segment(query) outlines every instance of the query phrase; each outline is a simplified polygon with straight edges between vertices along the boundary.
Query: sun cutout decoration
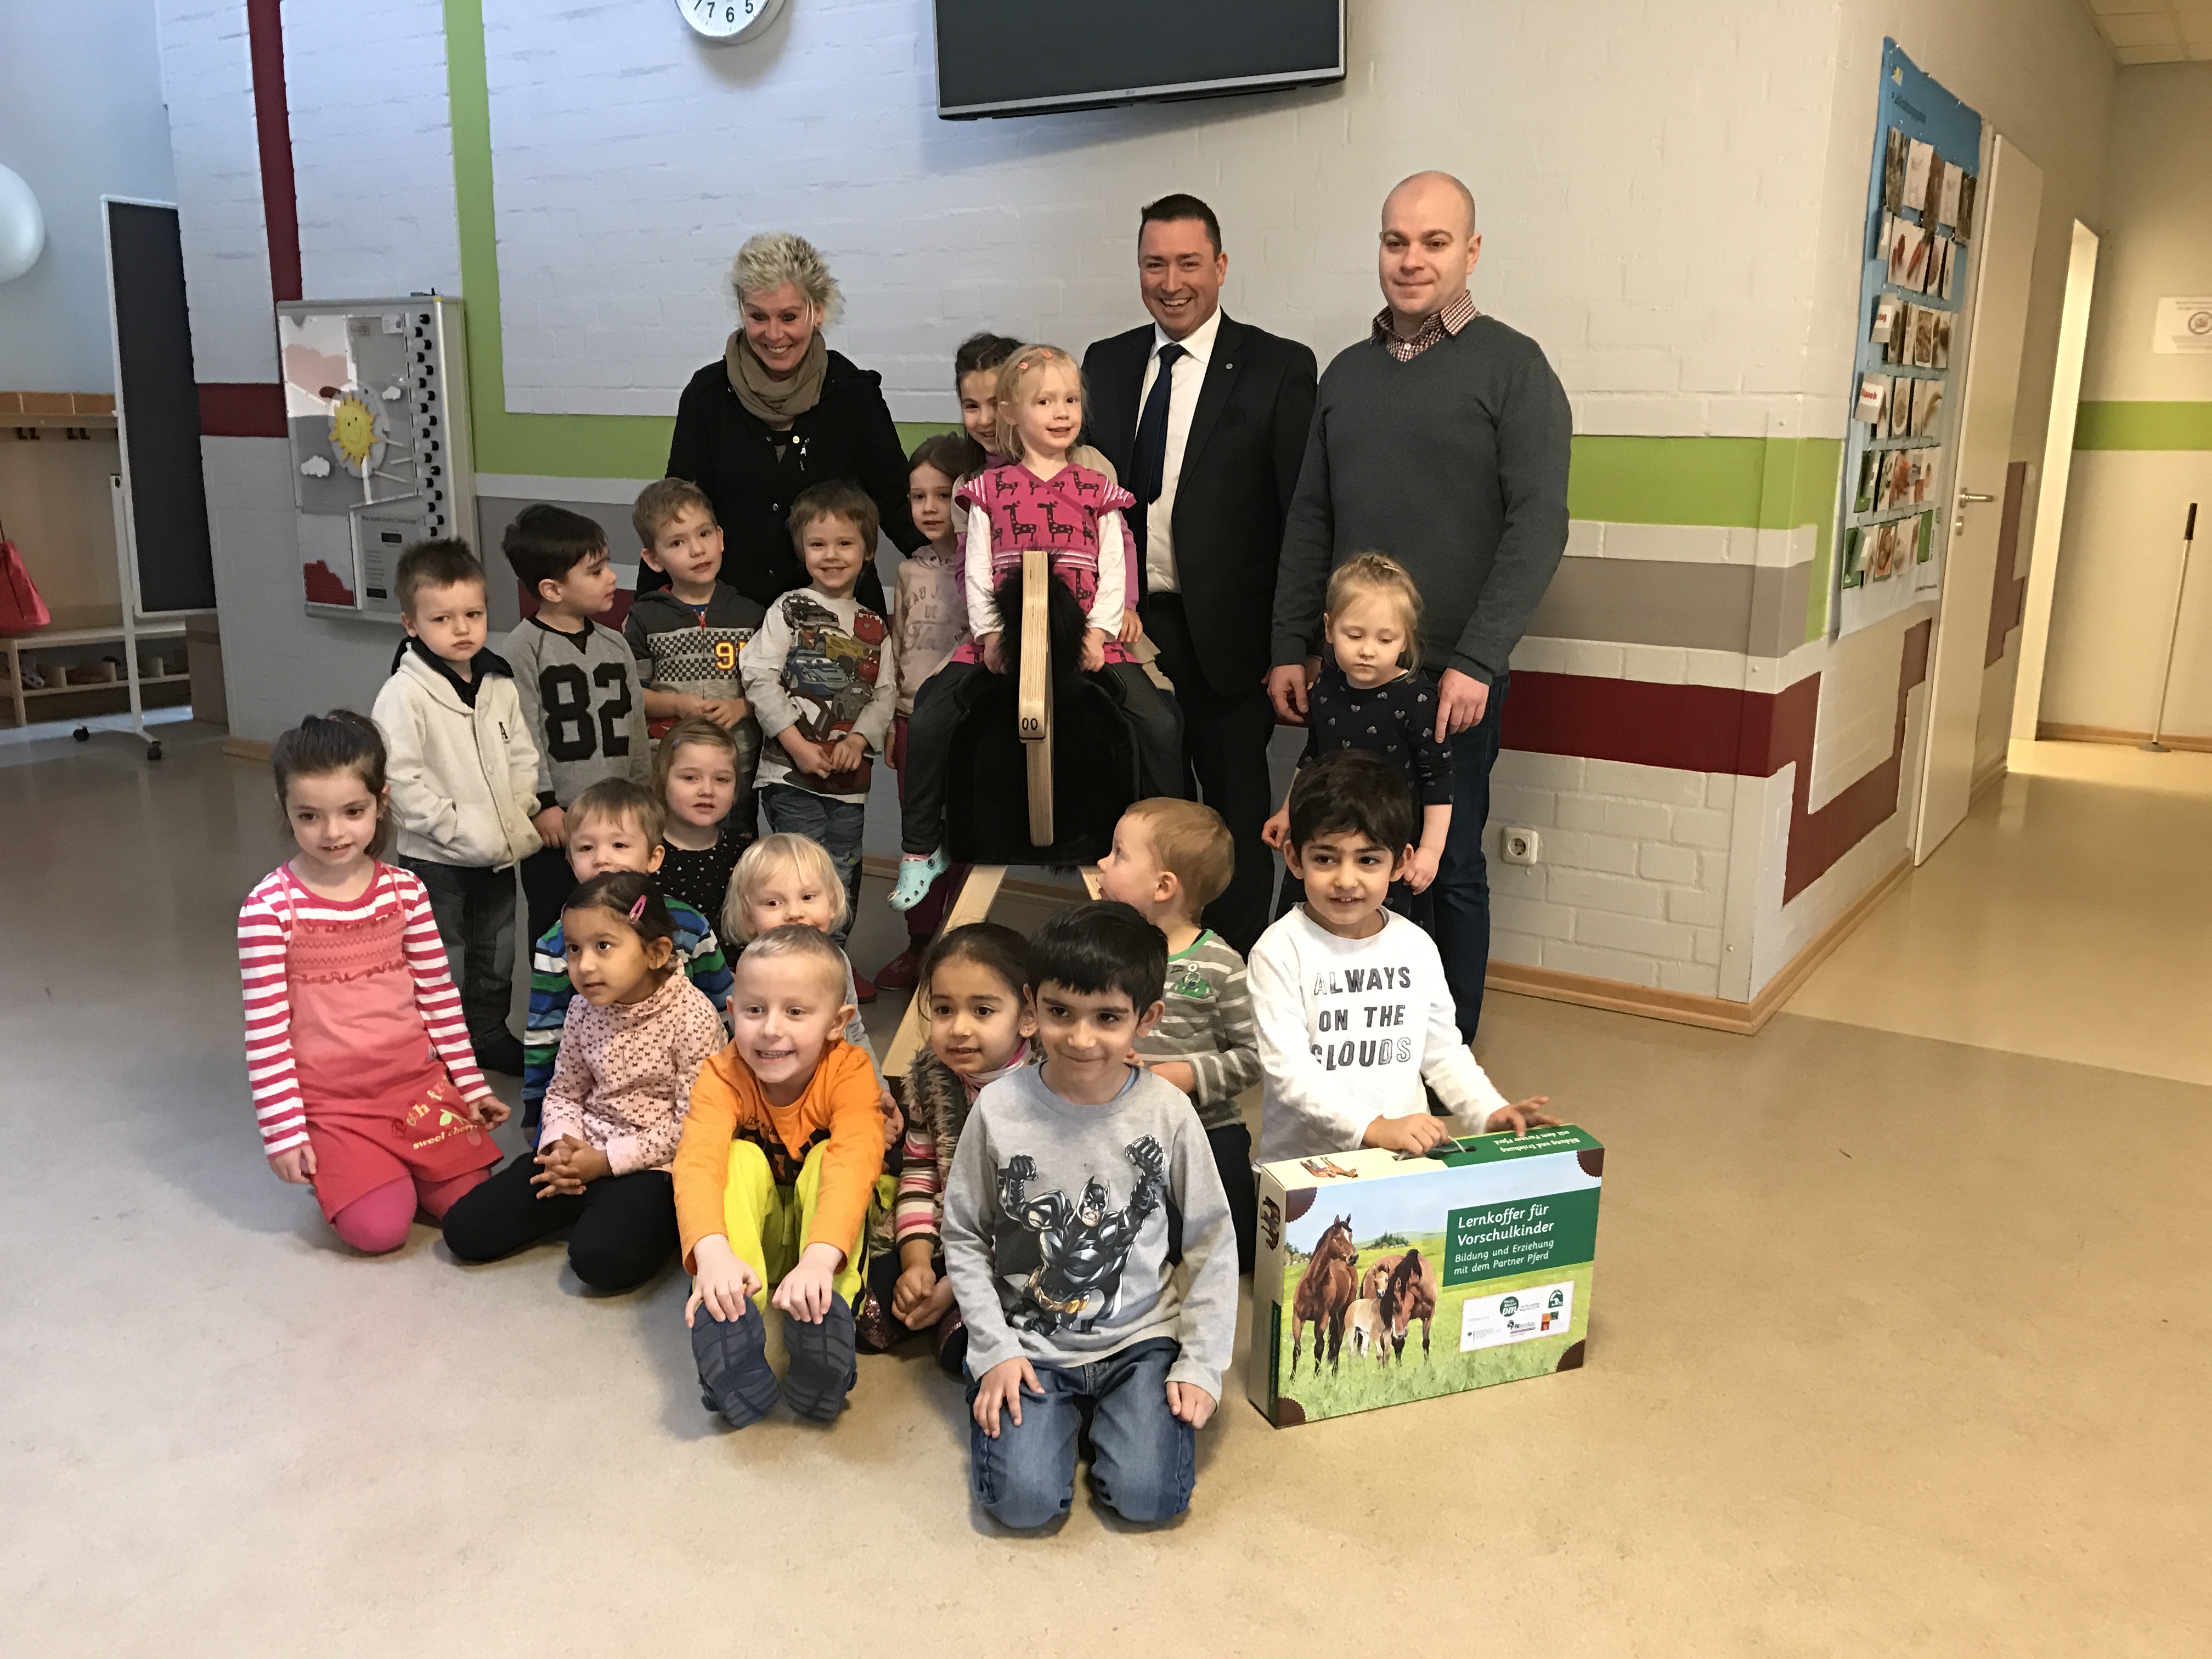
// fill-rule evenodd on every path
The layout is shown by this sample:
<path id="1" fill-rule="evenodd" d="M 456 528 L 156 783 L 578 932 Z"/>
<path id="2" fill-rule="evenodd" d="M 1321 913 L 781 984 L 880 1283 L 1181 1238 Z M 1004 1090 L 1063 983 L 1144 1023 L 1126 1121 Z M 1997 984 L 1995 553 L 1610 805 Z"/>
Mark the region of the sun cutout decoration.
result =
<path id="1" fill-rule="evenodd" d="M 371 406 L 359 388 L 348 387 L 333 404 L 330 419 L 329 439 L 333 453 L 356 477 L 366 477 L 382 458 L 388 426 L 385 416 Z"/>

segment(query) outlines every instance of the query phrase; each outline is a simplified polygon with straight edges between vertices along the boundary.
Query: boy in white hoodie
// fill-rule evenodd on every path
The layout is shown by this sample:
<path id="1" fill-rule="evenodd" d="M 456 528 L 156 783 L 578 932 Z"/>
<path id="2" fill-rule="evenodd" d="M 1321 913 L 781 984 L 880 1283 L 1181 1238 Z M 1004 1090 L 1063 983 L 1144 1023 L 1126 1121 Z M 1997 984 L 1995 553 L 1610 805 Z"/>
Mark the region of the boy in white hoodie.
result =
<path id="1" fill-rule="evenodd" d="M 1455 1005 L 1434 941 L 1413 922 L 1383 908 L 1392 881 L 1402 878 L 1418 824 L 1412 793 L 1399 769 L 1370 750 L 1350 748 L 1328 753 L 1301 769 L 1290 792 L 1285 859 L 1291 875 L 1304 882 L 1304 901 L 1267 929 L 1249 957 L 1248 981 L 1264 1082 L 1260 1163 L 1312 1158 L 1370 1146 L 1418 1156 L 1455 1133 L 1449 1120 L 1431 1115 L 1429 1090 L 1463 1122 L 1462 1133 L 1521 1132 L 1557 1121 L 1542 1114 L 1543 1095 L 1509 1103 L 1477 1063 L 1456 1026 Z"/>
<path id="2" fill-rule="evenodd" d="M 508 663 L 483 647 L 488 627 L 485 571 L 464 541 L 441 538 L 410 546 L 399 560 L 395 583 L 408 637 L 395 657 L 393 673 L 376 697 L 372 714 L 386 742 L 389 794 L 398 828 L 396 859 L 422 880 L 458 986 L 477 1059 L 486 1068 L 520 1076 L 522 1047 L 507 1026 L 512 959 L 502 964 L 500 946 L 510 941 L 516 904 L 514 866 L 543 844 L 534 826 L 538 759 Z"/>

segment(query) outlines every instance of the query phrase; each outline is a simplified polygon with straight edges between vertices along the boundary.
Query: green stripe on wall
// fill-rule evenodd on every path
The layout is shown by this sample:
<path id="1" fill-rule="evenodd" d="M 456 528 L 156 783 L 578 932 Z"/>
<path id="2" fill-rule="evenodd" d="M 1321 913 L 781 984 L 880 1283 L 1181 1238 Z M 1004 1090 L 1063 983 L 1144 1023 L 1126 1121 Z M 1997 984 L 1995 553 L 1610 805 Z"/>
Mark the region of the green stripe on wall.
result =
<path id="1" fill-rule="evenodd" d="M 1839 440 L 1632 436 L 1580 434 L 1575 437 L 1568 495 L 1571 517 L 1604 521 L 1784 529 L 1821 521 L 1833 512 L 1832 489 L 1842 453 Z"/>
<path id="2" fill-rule="evenodd" d="M 2075 444 L 2076 450 L 2212 450 L 2212 401 L 2084 401 L 2079 404 Z"/>
<path id="3" fill-rule="evenodd" d="M 673 416 L 516 414 L 506 404 L 483 0 L 445 0 L 444 13 L 463 293 L 465 301 L 475 464 L 479 471 L 574 477 L 654 477 L 665 467 Z M 1842 446 L 1838 440 L 1586 435 L 1575 438 L 1569 486 L 1569 511 L 1574 518 L 1621 522 L 1784 529 L 1814 524 L 1819 537 L 1808 638 L 1825 627 L 1829 550 Z M 900 440 L 908 449 L 933 433 L 958 429 L 947 422 L 901 422 Z"/>

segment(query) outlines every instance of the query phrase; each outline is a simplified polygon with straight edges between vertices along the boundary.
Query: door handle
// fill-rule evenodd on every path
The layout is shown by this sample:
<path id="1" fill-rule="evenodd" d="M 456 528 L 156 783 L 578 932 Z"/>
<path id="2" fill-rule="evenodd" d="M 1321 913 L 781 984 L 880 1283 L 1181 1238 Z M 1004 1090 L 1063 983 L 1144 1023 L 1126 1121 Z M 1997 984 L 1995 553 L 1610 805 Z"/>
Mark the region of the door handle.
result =
<path id="1" fill-rule="evenodd" d="M 1961 505 L 1968 503 L 1986 503 L 1994 501 L 1996 498 L 1991 495 L 1960 489 L 1957 497 Z"/>

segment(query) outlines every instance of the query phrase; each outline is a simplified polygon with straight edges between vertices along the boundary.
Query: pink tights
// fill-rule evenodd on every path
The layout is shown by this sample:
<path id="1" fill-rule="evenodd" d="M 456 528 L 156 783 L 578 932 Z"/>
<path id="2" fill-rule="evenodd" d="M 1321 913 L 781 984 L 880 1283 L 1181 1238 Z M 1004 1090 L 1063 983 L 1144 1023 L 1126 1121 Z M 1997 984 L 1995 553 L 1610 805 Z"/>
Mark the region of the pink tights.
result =
<path id="1" fill-rule="evenodd" d="M 403 1176 L 378 1187 L 349 1203 L 330 1218 L 331 1226 L 344 1243 L 366 1255 L 382 1255 L 396 1250 L 404 1243 L 418 1206 L 435 1220 L 441 1220 L 452 1205 L 485 1178 L 488 1170 L 477 1170 L 441 1181 L 421 1181 Z"/>

